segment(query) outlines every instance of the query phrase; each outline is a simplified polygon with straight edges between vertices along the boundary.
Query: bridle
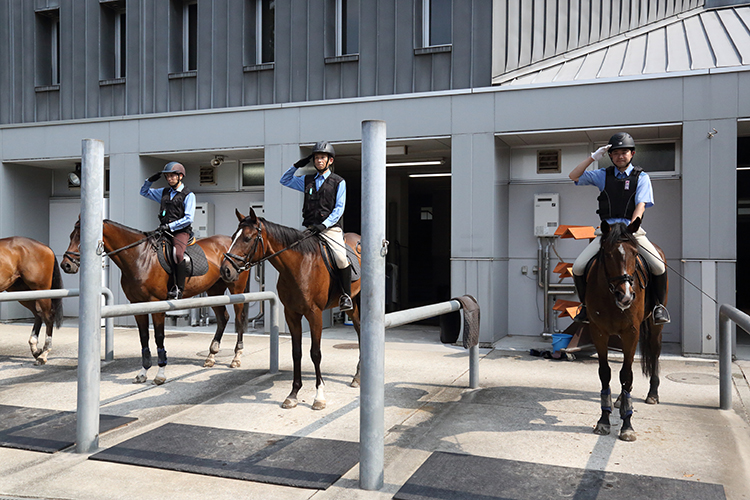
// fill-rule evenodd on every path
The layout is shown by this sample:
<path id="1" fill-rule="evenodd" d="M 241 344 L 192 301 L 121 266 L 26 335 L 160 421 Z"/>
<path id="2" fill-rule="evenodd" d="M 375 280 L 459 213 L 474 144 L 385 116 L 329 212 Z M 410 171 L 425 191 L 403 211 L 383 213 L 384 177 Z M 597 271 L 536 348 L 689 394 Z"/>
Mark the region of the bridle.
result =
<path id="1" fill-rule="evenodd" d="M 155 231 L 150 233 L 146 233 L 145 237 L 137 241 L 120 248 L 114 250 L 110 252 L 105 252 L 103 249 L 103 242 L 100 240 L 97 253 L 102 256 L 111 256 L 130 248 L 137 246 L 146 241 L 154 234 L 159 231 Z M 62 254 L 75 264 L 80 266 L 80 252 L 66 251 Z M 80 231 L 80 221 L 77 221 L 74 227 Z M 79 246 L 80 248 L 80 241 Z"/>
<path id="2" fill-rule="evenodd" d="M 271 257 L 272 256 L 267 257 L 255 262 L 251 262 L 252 257 L 260 247 L 262 253 L 265 253 L 265 242 L 262 235 L 263 229 L 262 222 L 258 219 L 258 226 L 256 229 L 256 236 L 251 250 L 243 257 L 227 252 L 223 254 L 225 259 L 230 263 L 237 273 L 241 273 L 249 269 L 254 265 L 258 264 Z M 247 217 L 239 224 L 239 231 L 241 231 L 243 227 L 248 227 L 252 225 L 251 221 L 246 223 Z"/>
<path id="3" fill-rule="evenodd" d="M 636 265 L 635 276 L 627 273 L 614 277 L 610 277 L 607 270 L 606 261 L 604 258 L 604 250 L 602 246 L 600 250 L 599 259 L 601 263 L 608 286 L 610 293 L 615 294 L 617 287 L 624 283 L 628 283 L 632 288 L 637 278 L 641 289 L 645 289 L 647 283 L 646 272 L 641 262 L 643 258 L 636 252 Z"/>

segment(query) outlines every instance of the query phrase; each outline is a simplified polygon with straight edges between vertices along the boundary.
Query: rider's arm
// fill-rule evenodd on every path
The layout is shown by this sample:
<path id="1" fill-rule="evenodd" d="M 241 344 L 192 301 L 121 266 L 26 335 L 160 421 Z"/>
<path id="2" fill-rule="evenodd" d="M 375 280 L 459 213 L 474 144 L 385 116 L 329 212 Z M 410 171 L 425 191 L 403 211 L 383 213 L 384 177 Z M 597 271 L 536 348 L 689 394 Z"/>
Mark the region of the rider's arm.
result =
<path id="1" fill-rule="evenodd" d="M 304 190 L 304 177 L 302 176 L 297 177 L 293 175 L 297 169 L 296 167 L 292 166 L 283 174 L 280 180 L 280 183 L 285 186 L 303 192 Z"/>
<path id="2" fill-rule="evenodd" d="M 150 187 L 153 183 L 148 180 L 146 180 L 140 190 L 140 194 L 145 197 L 154 201 L 161 202 L 162 192 L 164 188 L 160 188 L 152 189 Z"/>
<path id="3" fill-rule="evenodd" d="M 636 218 L 640 217 L 642 221 L 644 212 L 645 212 L 646 205 L 645 201 L 637 204 L 633 212 L 633 214 L 631 218 L 631 222 L 633 222 Z"/>
<path id="4" fill-rule="evenodd" d="M 195 194 L 191 192 L 185 197 L 184 208 L 185 215 L 181 218 L 169 224 L 170 230 L 173 231 L 177 231 L 190 225 L 193 223 L 194 219 L 196 204 L 196 199 Z"/>
<path id="5" fill-rule="evenodd" d="M 346 202 L 346 184 L 343 179 L 338 186 L 335 206 L 331 213 L 323 223 L 327 228 L 336 224 L 343 215 Z"/>
<path id="6" fill-rule="evenodd" d="M 589 156 L 571 171 L 569 175 L 570 179 L 577 183 L 579 179 L 589 166 L 594 162 L 593 157 Z"/>

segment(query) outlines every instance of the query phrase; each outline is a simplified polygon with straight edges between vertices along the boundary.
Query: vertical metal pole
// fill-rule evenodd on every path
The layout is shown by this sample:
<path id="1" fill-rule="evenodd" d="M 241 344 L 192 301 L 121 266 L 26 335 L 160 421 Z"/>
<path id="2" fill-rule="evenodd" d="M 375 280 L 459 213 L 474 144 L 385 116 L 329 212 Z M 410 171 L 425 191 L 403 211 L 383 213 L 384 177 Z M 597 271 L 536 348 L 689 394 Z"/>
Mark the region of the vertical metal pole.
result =
<path id="1" fill-rule="evenodd" d="M 279 372 L 279 313 L 280 307 L 277 300 L 270 300 L 269 312 L 270 316 L 270 373 L 274 374 Z"/>
<path id="2" fill-rule="evenodd" d="M 472 346 L 470 349 L 470 380 L 469 382 L 470 388 L 474 389 L 479 387 L 479 346 Z"/>
<path id="3" fill-rule="evenodd" d="M 114 341 L 113 318 L 105 318 L 105 361 L 114 361 Z M 105 298 L 105 305 L 114 305 L 114 296 L 112 291 L 106 287 L 102 287 L 102 293 Z"/>
<path id="4" fill-rule="evenodd" d="M 98 447 L 100 390 L 101 309 L 101 273 L 102 259 L 98 246 L 102 238 L 102 212 L 104 160 L 104 144 L 101 140 L 83 139 L 82 145 L 81 198 L 81 225 L 80 248 L 81 257 L 80 280 L 80 305 L 78 351 L 77 424 L 77 439 L 76 452 L 87 453 L 95 451 Z"/>
<path id="5" fill-rule="evenodd" d="M 385 121 L 369 120 L 362 122 L 362 274 L 361 309 L 361 361 L 360 418 L 360 488 L 367 490 L 380 490 L 384 483 L 384 367 L 385 333 L 384 323 L 385 309 L 385 226 L 386 206 L 385 202 L 386 168 L 386 125 Z"/>
<path id="6" fill-rule="evenodd" d="M 731 409 L 732 405 L 732 353 L 731 322 L 730 318 L 720 310 L 719 331 L 720 363 L 720 409 L 725 410 Z"/>

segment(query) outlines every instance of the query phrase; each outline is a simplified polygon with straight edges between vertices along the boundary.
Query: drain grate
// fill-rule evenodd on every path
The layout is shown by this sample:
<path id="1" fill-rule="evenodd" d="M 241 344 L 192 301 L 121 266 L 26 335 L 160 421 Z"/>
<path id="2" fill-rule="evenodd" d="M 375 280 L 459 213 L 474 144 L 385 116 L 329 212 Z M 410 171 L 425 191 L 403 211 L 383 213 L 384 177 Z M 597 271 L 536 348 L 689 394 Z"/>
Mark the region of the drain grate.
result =
<path id="1" fill-rule="evenodd" d="M 342 344 L 337 344 L 333 346 L 334 348 L 339 349 L 358 349 L 360 344 L 356 343 L 344 343 Z"/>
<path id="2" fill-rule="evenodd" d="M 666 376 L 666 378 L 675 382 L 696 385 L 717 385 L 720 379 L 716 376 L 711 374 L 693 373 L 674 373 Z"/>

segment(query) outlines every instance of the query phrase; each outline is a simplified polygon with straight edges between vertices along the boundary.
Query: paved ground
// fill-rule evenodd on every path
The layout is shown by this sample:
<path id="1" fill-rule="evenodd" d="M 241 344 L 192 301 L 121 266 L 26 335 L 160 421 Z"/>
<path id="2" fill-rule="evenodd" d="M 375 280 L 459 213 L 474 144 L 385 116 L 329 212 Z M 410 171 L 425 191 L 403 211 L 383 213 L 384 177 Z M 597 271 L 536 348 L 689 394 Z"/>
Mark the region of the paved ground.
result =
<path id="1" fill-rule="evenodd" d="M 539 463 L 723 484 L 729 500 L 750 499 L 750 360 L 734 363 L 734 410 L 718 411 L 718 361 L 666 354 L 662 357 L 661 404 L 652 407 L 643 403 L 648 381 L 638 372 L 634 390 L 636 442 L 628 443 L 616 439 L 620 419 L 613 416 L 613 436 L 595 436 L 591 431 L 599 415 L 597 361 L 585 354 L 574 361 L 561 361 L 529 356 L 529 348 L 550 349 L 550 343 L 540 337 L 507 337 L 493 349 L 480 349 L 480 389 L 468 390 L 468 352 L 458 347 L 440 345 L 436 328 L 404 327 L 386 332 L 386 449 L 385 487 L 377 492 L 359 490 L 357 466 L 324 492 L 94 461 L 68 450 L 51 455 L 0 447 L 0 498 L 91 499 L 234 499 L 238 498 L 329 499 L 390 499 L 433 451 L 449 451 Z M 283 410 L 279 406 L 291 388 L 291 349 L 288 337 L 282 337 L 279 375 L 268 375 L 268 339 L 263 333 L 246 336 L 242 368 L 229 369 L 235 335 L 226 335 L 216 368 L 202 368 L 211 336 L 202 328 L 175 329 L 167 334 L 168 380 L 163 386 L 130 383 L 140 366 L 138 336 L 134 329 L 116 329 L 115 361 L 102 364 L 101 413 L 137 417 L 137 422 L 101 435 L 100 446 L 106 448 L 168 422 L 289 435 L 359 441 L 359 391 L 348 386 L 357 362 L 356 337 L 351 327 L 340 326 L 324 331 L 323 366 L 328 404 L 325 410 L 313 412 L 314 380 L 307 345 L 304 349 L 302 401 L 297 409 Z M 0 324 L 0 404 L 75 411 L 77 328 L 65 327 L 55 333 L 53 351 L 47 366 L 34 366 L 26 342 L 31 326 Z M 154 449 L 169 448 L 169 443 L 154 443 Z"/>

